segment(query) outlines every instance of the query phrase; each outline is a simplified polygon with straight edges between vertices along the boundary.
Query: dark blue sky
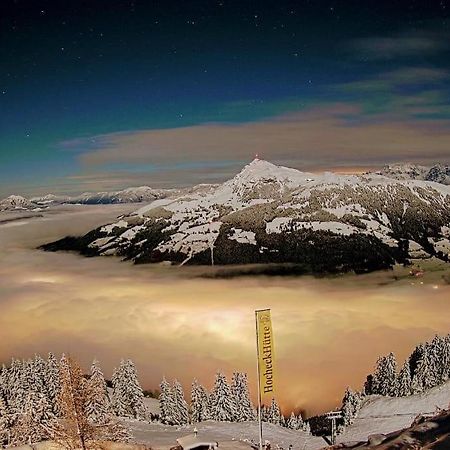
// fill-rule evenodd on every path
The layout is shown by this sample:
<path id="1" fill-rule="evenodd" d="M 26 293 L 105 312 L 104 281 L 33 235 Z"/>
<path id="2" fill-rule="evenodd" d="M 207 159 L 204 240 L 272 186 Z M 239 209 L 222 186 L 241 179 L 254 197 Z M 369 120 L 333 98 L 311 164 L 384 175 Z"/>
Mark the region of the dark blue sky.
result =
<path id="1" fill-rule="evenodd" d="M 201 182 L 203 173 L 221 168 L 230 166 L 230 172 L 250 158 L 260 129 L 255 124 L 268 122 L 272 146 L 263 146 L 268 158 L 298 166 L 336 166 L 380 164 L 393 158 L 418 160 L 450 159 L 450 143 L 445 153 L 449 130 L 450 3 L 446 0 L 408 1 L 321 0 L 301 1 L 106 1 L 32 1 L 1 1 L 0 7 L 0 193 L 62 191 L 122 187 L 129 184 L 169 185 L 174 176 L 186 183 Z M 372 127 L 397 123 L 399 130 L 396 154 L 374 153 L 366 145 L 378 131 Z M 312 120 L 318 132 L 305 142 L 293 134 L 285 145 L 278 125 L 286 116 L 295 129 L 294 115 L 303 123 Z M 247 156 L 234 145 L 210 146 L 216 129 L 208 129 L 211 123 L 229 127 L 251 150 Z M 358 141 L 348 154 L 336 150 L 333 158 L 329 143 L 346 126 Z M 198 150 L 182 146 L 177 128 L 194 126 L 189 137 L 198 143 Z M 433 140 L 431 130 L 438 128 L 441 141 Z M 409 141 L 423 144 L 410 152 Z M 148 130 L 166 129 L 156 136 Z M 422 127 L 421 137 L 410 133 Z"/>

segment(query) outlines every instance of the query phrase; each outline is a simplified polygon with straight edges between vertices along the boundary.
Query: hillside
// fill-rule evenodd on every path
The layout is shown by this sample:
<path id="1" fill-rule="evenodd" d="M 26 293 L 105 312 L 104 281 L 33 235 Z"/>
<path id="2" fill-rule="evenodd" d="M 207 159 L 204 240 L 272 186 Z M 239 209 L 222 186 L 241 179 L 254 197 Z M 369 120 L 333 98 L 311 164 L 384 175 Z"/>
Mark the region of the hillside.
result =
<path id="1" fill-rule="evenodd" d="M 446 449 L 450 448 L 450 411 L 447 410 L 439 413 L 432 417 L 425 417 L 421 416 L 415 419 L 413 423 L 410 427 L 393 432 L 386 435 L 371 435 L 368 440 L 359 444 L 352 443 L 344 444 L 339 444 L 330 448 L 337 449 L 347 448 L 358 449 L 373 449 L 386 450 L 409 449 Z"/>
<path id="2" fill-rule="evenodd" d="M 396 262 L 404 262 L 411 258 L 426 258 L 432 255 L 447 262 L 450 249 L 450 212 L 448 208 L 450 197 L 450 187 L 431 182 L 412 180 L 395 180 L 378 175 L 344 176 L 331 173 L 313 174 L 274 165 L 266 161 L 255 159 L 232 179 L 218 186 L 210 186 L 155 201 L 127 216 L 120 217 L 116 222 L 100 227 L 79 238 L 70 237 L 41 247 L 46 250 L 74 250 L 89 256 L 114 255 L 140 263 L 151 263 L 165 261 L 181 264 L 295 263 L 297 272 L 314 273 L 349 271 L 362 272 L 390 267 Z"/>
<path id="3" fill-rule="evenodd" d="M 376 434 L 385 434 L 409 427 L 415 418 L 419 415 L 435 415 L 439 409 L 447 409 L 450 404 L 450 380 L 445 383 L 421 394 L 404 397 L 392 397 L 370 396 L 366 398 L 359 413 L 354 423 L 348 427 L 342 435 L 338 436 L 338 442 L 342 442 L 361 441 L 366 440 L 368 436 Z"/>

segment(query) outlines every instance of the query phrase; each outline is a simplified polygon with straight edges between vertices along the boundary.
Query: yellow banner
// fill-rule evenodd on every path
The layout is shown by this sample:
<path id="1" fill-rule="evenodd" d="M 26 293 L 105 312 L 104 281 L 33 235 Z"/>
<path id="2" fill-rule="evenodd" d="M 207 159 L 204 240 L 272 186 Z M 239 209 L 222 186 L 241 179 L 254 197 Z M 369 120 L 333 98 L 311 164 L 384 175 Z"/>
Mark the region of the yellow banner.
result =
<path id="1" fill-rule="evenodd" d="M 268 404 L 274 396 L 275 386 L 274 348 L 273 341 L 273 336 L 270 311 L 271 310 L 268 309 L 264 310 L 259 310 L 255 311 L 256 317 L 257 344 L 258 360 L 259 384 L 262 404 L 266 398 Z"/>

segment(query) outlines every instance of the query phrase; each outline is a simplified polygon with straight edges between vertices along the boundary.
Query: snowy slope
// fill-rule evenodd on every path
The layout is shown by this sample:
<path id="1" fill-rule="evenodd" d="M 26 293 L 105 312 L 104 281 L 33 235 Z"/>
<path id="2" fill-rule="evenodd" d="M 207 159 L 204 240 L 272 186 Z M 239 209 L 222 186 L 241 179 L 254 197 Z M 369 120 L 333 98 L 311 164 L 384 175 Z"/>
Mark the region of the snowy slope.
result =
<path id="1" fill-rule="evenodd" d="M 66 241 L 46 246 L 47 250 L 70 249 L 70 245 L 88 255 L 118 255 L 139 263 L 169 260 L 183 264 L 291 263 L 303 264 L 306 271 L 318 272 L 342 270 L 365 271 L 388 267 L 407 258 L 435 256 L 447 260 L 450 249 L 450 186 L 419 180 L 397 180 L 374 174 L 359 176 L 344 176 L 331 173 L 313 174 L 274 165 L 266 161 L 255 159 L 233 178 L 219 186 L 209 186 L 154 201 L 116 222 L 92 231 L 80 241 Z"/>
<path id="2" fill-rule="evenodd" d="M 445 409 L 449 407 L 450 403 L 450 380 L 448 382 L 440 386 L 434 388 L 424 393 L 407 397 L 389 397 L 371 396 L 366 399 L 353 425 L 349 426 L 342 435 L 338 436 L 338 442 L 346 442 L 366 440 L 369 435 L 376 434 L 386 434 L 410 426 L 416 416 L 423 414 L 434 415 L 438 409 Z"/>

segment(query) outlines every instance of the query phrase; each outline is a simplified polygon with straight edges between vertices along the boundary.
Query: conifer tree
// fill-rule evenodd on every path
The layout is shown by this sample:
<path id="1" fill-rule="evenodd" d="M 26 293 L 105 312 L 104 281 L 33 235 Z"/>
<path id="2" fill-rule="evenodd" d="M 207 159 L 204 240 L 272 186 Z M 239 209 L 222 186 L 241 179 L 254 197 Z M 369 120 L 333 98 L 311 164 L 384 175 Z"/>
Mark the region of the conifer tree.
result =
<path id="1" fill-rule="evenodd" d="M 7 405 L 3 395 L 0 395 L 0 449 L 3 444 L 8 444 L 9 428 L 11 424 L 11 419 Z"/>
<path id="2" fill-rule="evenodd" d="M 114 369 L 112 377 L 112 384 L 113 388 L 112 399 L 112 407 L 115 414 L 120 417 L 124 417 L 128 415 L 128 404 L 126 388 L 124 380 L 125 377 L 123 372 L 124 368 L 123 361 L 122 361 L 118 369 Z"/>
<path id="3" fill-rule="evenodd" d="M 293 411 L 292 411 L 290 416 L 287 422 L 287 428 L 294 430 L 298 430 L 299 429 L 297 417 Z"/>
<path id="4" fill-rule="evenodd" d="M 175 379 L 172 390 L 175 402 L 176 424 L 179 425 L 184 425 L 189 423 L 189 409 L 186 401 L 185 401 L 183 389 L 180 383 Z"/>
<path id="5" fill-rule="evenodd" d="M 412 382 L 411 378 L 409 361 L 407 360 L 402 367 L 399 373 L 397 379 L 395 396 L 400 397 L 409 396 L 411 393 L 412 385 L 411 387 Z"/>
<path id="6" fill-rule="evenodd" d="M 29 391 L 21 411 L 17 416 L 11 429 L 11 434 L 10 438 L 13 445 L 20 445 L 36 443 L 51 437 L 57 425 L 55 416 L 44 394 L 33 391 Z"/>
<path id="7" fill-rule="evenodd" d="M 416 348 L 417 352 L 415 354 L 416 357 L 415 362 L 415 368 L 413 373 L 412 382 L 412 393 L 419 393 L 437 385 L 432 370 L 430 362 L 430 355 L 428 346 L 424 345 L 421 345 Z"/>
<path id="8" fill-rule="evenodd" d="M 110 440 L 121 442 L 126 442 L 130 436 L 127 430 L 111 416 L 110 420 L 103 424 L 95 424 L 90 421 L 87 414 L 88 394 L 87 383 L 78 364 L 72 359 L 64 357 L 60 366 L 61 372 L 60 377 L 61 387 L 58 400 L 61 413 L 61 419 L 53 435 L 53 439 L 64 447 L 72 449 L 81 448 L 82 450 L 98 448 L 99 441 Z"/>
<path id="9" fill-rule="evenodd" d="M 209 403 L 207 390 L 195 379 L 192 384 L 191 391 L 191 419 L 192 423 L 196 423 L 204 421 L 209 419 Z"/>
<path id="10" fill-rule="evenodd" d="M 280 409 L 278 404 L 274 398 L 273 397 L 268 411 L 268 413 L 267 422 L 278 425 L 282 425 L 282 417 Z"/>
<path id="11" fill-rule="evenodd" d="M 160 418 L 161 422 L 165 424 L 172 425 L 176 424 L 177 419 L 176 415 L 175 406 L 176 406 L 174 396 L 170 385 L 164 377 L 160 384 L 160 394 L 159 398 L 160 406 Z"/>
<path id="12" fill-rule="evenodd" d="M 248 386 L 247 373 L 234 372 L 233 376 L 231 389 L 235 400 L 237 410 L 237 414 L 236 421 L 251 421 L 255 420 L 255 412 L 250 397 Z"/>
<path id="13" fill-rule="evenodd" d="M 58 416 L 59 412 L 57 408 L 58 404 L 58 399 L 60 386 L 59 379 L 59 367 L 57 359 L 53 353 L 49 353 L 48 355 L 45 373 L 44 377 L 46 390 L 48 399 L 54 413 Z"/>
<path id="14" fill-rule="evenodd" d="M 224 374 L 217 372 L 214 387 L 210 397 L 210 405 L 211 419 L 217 421 L 227 421 L 231 422 L 236 420 L 237 412 L 236 404 L 229 385 Z"/>
<path id="15" fill-rule="evenodd" d="M 348 386 L 347 388 L 342 401 L 342 405 L 341 409 L 344 422 L 344 427 L 352 424 L 357 416 L 361 406 L 361 397 L 359 393 L 352 391 Z"/>
<path id="16" fill-rule="evenodd" d="M 128 403 L 128 408 L 130 412 L 132 417 L 141 420 L 145 420 L 148 416 L 144 401 L 144 396 L 142 388 L 139 382 L 136 369 L 134 364 L 131 360 L 127 360 L 124 365 L 124 371 L 126 387 L 126 391 Z"/>
<path id="17" fill-rule="evenodd" d="M 391 353 L 384 357 L 380 357 L 377 362 L 376 370 L 373 376 L 372 383 L 372 393 L 386 396 L 395 395 L 397 375 L 396 373 L 397 367 L 396 360 L 394 355 L 395 354 Z"/>
<path id="18" fill-rule="evenodd" d="M 86 412 L 89 420 L 95 424 L 103 424 L 108 422 L 112 411 L 110 401 L 108 395 L 107 388 L 103 373 L 100 368 L 97 360 L 94 360 L 91 367 L 91 375 L 87 383 L 87 397 Z"/>

